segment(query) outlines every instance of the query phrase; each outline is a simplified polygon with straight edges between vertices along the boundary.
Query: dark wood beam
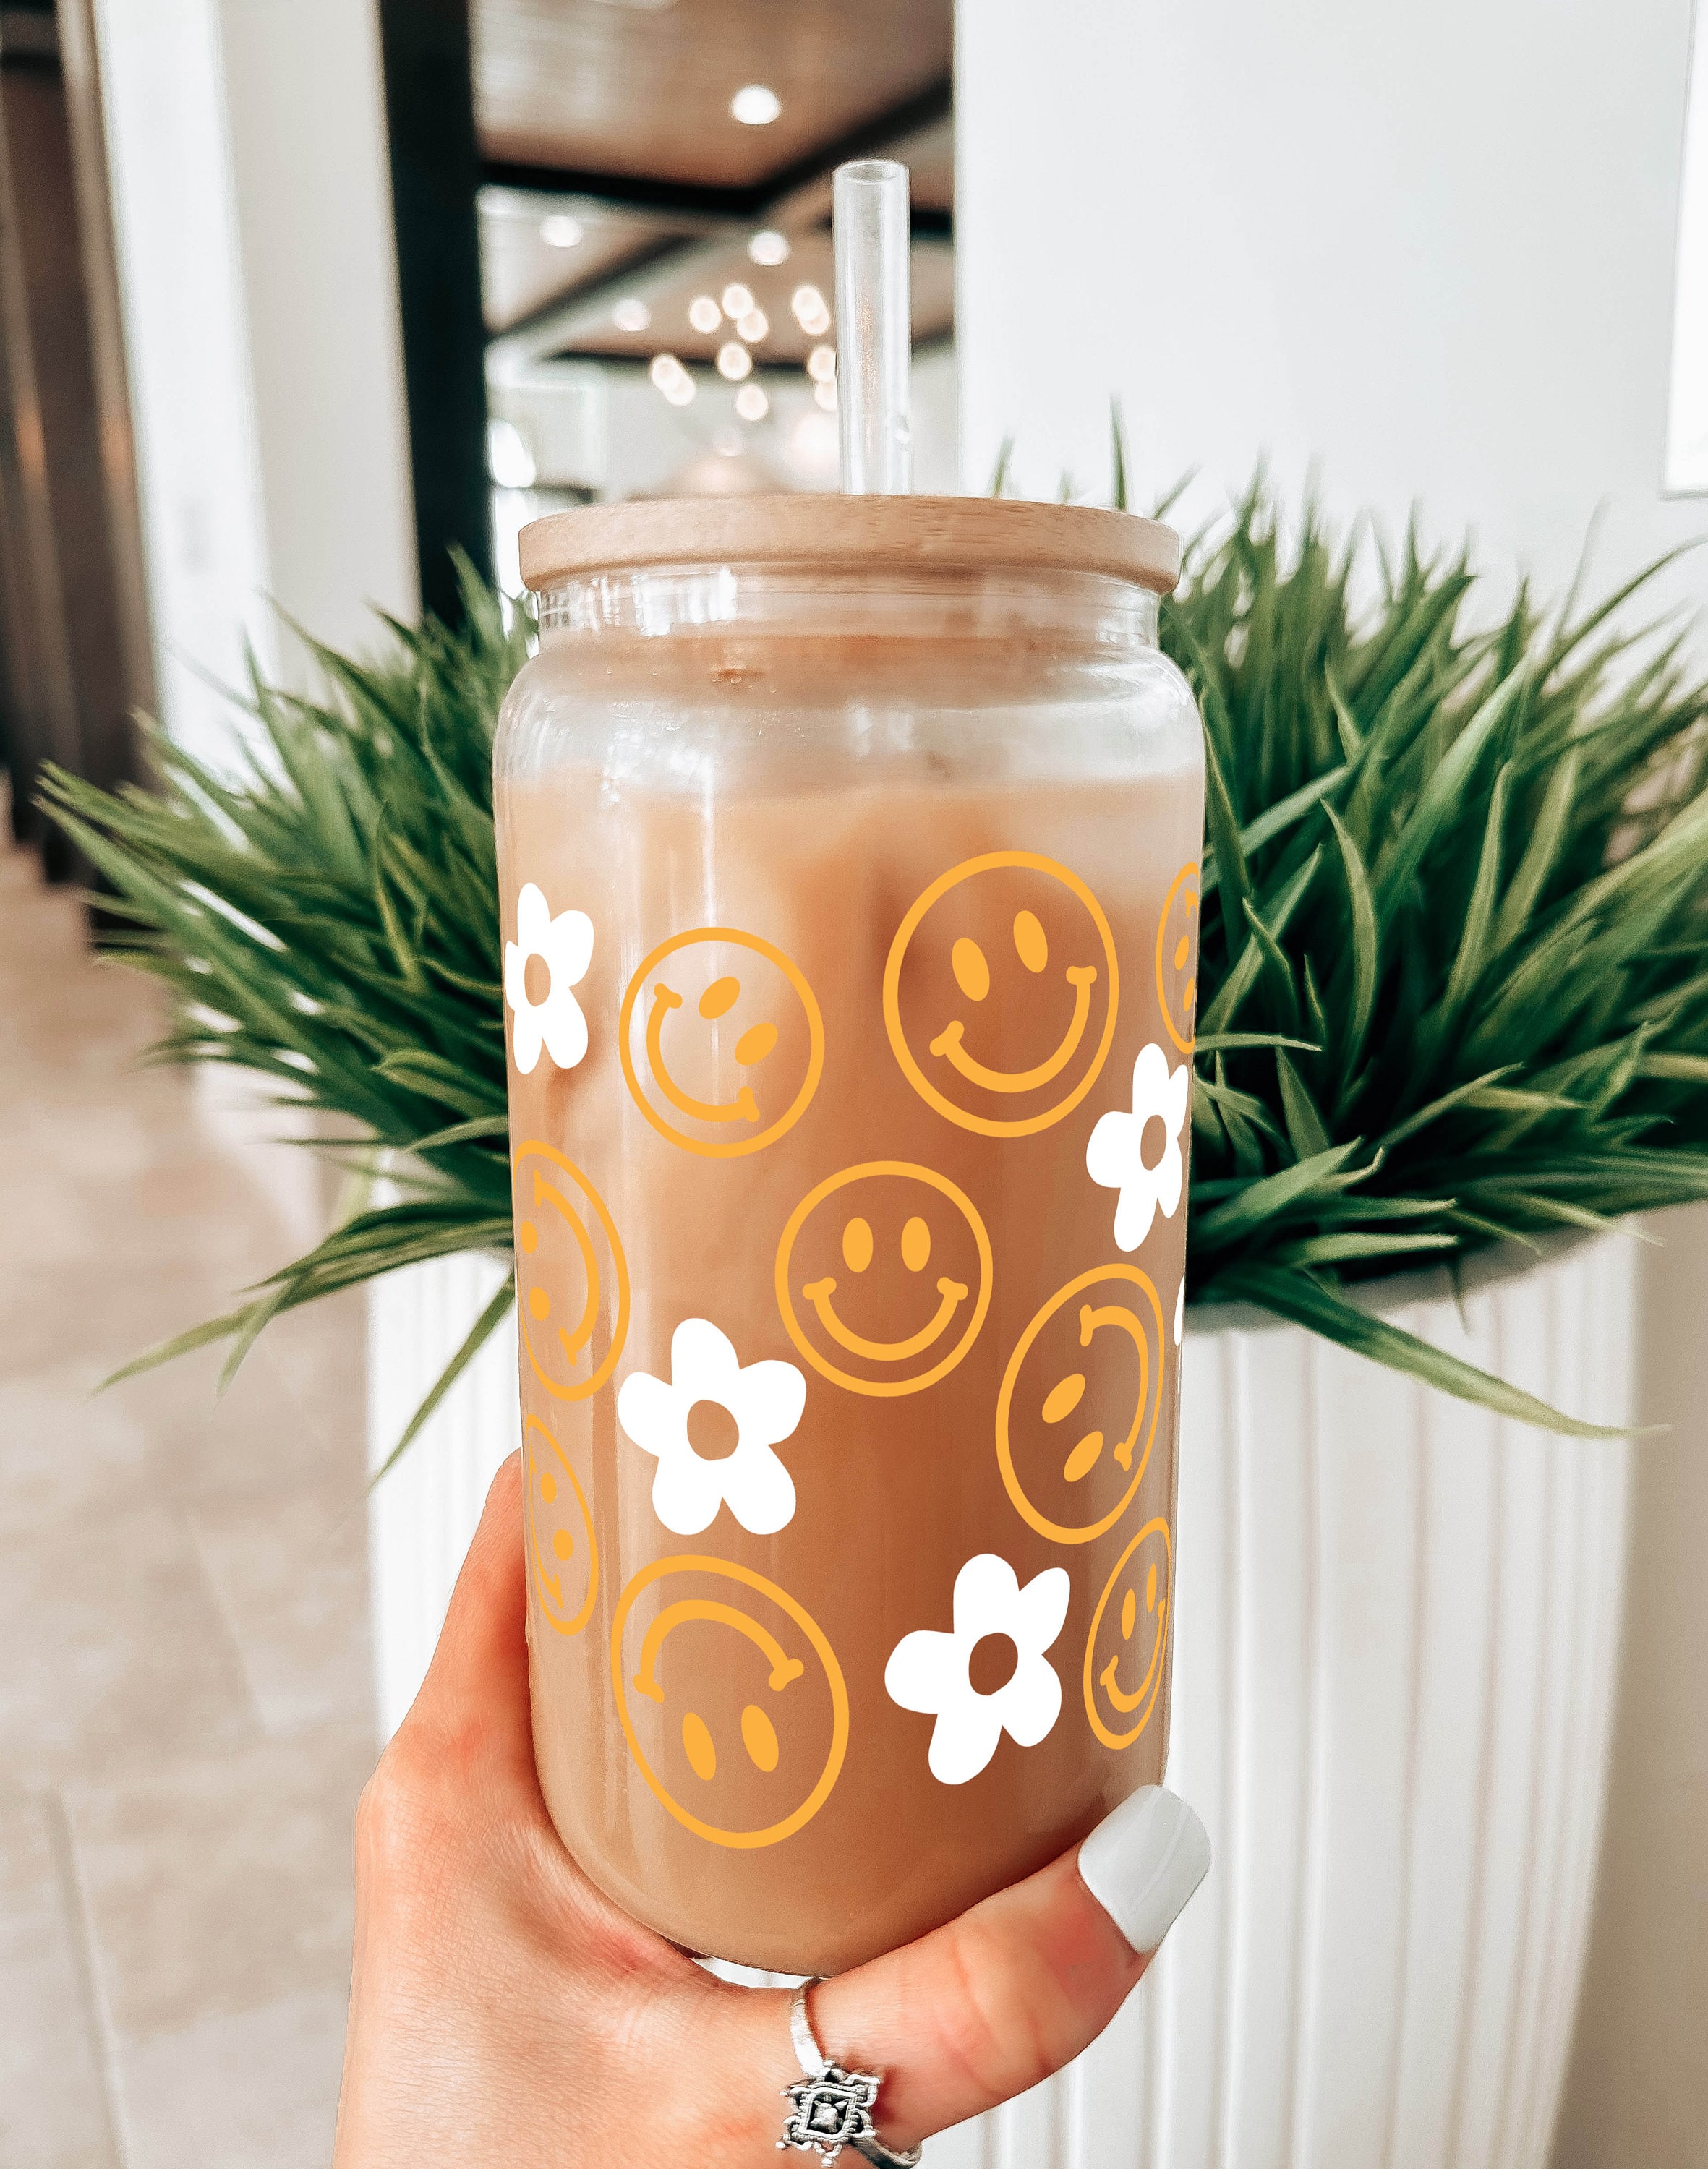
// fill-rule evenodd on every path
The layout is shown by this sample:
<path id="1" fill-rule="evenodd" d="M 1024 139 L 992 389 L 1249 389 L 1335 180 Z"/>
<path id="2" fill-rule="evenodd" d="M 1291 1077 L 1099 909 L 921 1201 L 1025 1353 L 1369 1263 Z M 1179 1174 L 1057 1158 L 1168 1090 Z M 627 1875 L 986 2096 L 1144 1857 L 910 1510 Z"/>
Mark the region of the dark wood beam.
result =
<path id="1" fill-rule="evenodd" d="M 459 550 L 490 581 L 493 560 L 486 440 L 485 340 L 476 205 L 481 170 L 474 119 L 468 0 L 379 0 L 387 119 L 418 556 L 423 609 L 453 624 L 462 614 L 452 550 Z"/>
<path id="2" fill-rule="evenodd" d="M 555 320 L 574 312 L 577 317 L 628 286 L 642 267 L 655 277 L 677 258 L 685 269 L 696 256 L 721 245 L 723 233 L 772 223 L 787 231 L 809 231 L 829 223 L 833 171 L 846 161 L 904 147 L 908 139 L 942 123 L 953 109 L 953 81 L 946 77 L 910 99 L 870 118 L 749 189 L 713 189 L 569 169 L 488 164 L 484 177 L 492 185 L 654 213 L 662 218 L 679 216 L 690 230 L 638 257 L 630 257 L 564 288 L 493 338 L 507 347 L 539 338 L 543 350 L 574 354 L 574 334 L 555 347 L 547 340 Z M 952 214 L 920 208 L 913 213 L 913 233 L 921 237 L 948 239 L 953 234 Z"/>
<path id="3" fill-rule="evenodd" d="M 653 269 L 681 254 L 690 244 L 674 237 L 646 242 L 585 280 L 584 291 L 594 294 L 620 291 L 628 285 L 638 271 Z M 548 300 L 523 312 L 491 337 L 505 338 L 519 333 L 526 334 L 558 310 L 567 298 L 581 298 L 583 285 L 554 292 Z"/>
<path id="4" fill-rule="evenodd" d="M 836 166 L 889 148 L 942 122 L 952 112 L 952 80 L 947 76 L 886 110 L 863 120 L 850 130 L 747 187 L 715 186 L 575 168 L 487 160 L 483 171 L 488 183 L 523 192 L 580 196 L 627 210 L 741 224 L 761 220 L 780 203 L 814 182 L 826 181 Z"/>

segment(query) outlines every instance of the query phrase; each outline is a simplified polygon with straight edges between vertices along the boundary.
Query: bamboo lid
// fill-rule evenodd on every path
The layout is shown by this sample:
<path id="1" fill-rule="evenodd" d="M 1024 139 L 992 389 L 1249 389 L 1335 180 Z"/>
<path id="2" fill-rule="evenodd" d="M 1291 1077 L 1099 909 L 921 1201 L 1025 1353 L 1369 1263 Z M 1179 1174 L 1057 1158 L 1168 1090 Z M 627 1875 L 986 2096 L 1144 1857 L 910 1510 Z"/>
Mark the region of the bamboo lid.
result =
<path id="1" fill-rule="evenodd" d="M 546 516 L 522 528 L 520 564 L 526 587 L 536 591 L 590 573 L 666 565 L 746 564 L 1039 570 L 1103 574 L 1167 594 L 1180 576 L 1180 544 L 1174 530 L 1157 522 L 1108 509 L 976 498 L 782 494 L 770 497 L 627 502 L 574 509 Z"/>

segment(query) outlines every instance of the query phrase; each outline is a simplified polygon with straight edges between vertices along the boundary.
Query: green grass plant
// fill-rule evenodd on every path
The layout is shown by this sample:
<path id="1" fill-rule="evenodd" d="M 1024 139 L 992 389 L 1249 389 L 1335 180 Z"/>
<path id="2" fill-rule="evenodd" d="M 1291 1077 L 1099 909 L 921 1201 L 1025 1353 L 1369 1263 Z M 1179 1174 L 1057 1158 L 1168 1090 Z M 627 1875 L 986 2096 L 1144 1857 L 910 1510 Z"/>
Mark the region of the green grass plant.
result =
<path id="1" fill-rule="evenodd" d="M 1708 687 L 1688 669 L 1683 632 L 1642 622 L 1641 579 L 1594 603 L 1541 610 L 1524 588 L 1491 621 L 1466 552 L 1428 555 L 1412 533 L 1390 563 L 1368 535 L 1341 539 L 1307 506 L 1287 540 L 1275 498 L 1259 484 L 1225 524 L 1189 546 L 1182 584 L 1162 611 L 1162 639 L 1204 706 L 1208 779 L 1188 1249 L 1189 1301 L 1250 1303 L 1505 1415 L 1570 1431 L 1589 1428 L 1374 1314 L 1358 1294 L 1372 1280 L 1708 1195 Z M 252 678 L 257 749 L 233 781 L 152 731 L 156 786 L 109 795 L 56 771 L 45 802 L 104 877 L 118 954 L 165 983 L 179 1019 L 158 1058 L 222 1062 L 273 1079 L 280 1098 L 358 1128 L 357 1166 L 391 1175 L 398 1192 L 361 1203 L 314 1250 L 139 1364 L 226 1340 L 228 1372 L 279 1312 L 408 1263 L 510 1241 L 504 1031 L 489 764 L 497 707 L 526 651 L 525 628 L 468 578 L 463 627 L 392 626 L 376 663 L 315 649 L 323 690 L 307 699 Z M 398 1444 L 401 1449 L 513 1302 L 513 1280 L 500 1289 Z"/>

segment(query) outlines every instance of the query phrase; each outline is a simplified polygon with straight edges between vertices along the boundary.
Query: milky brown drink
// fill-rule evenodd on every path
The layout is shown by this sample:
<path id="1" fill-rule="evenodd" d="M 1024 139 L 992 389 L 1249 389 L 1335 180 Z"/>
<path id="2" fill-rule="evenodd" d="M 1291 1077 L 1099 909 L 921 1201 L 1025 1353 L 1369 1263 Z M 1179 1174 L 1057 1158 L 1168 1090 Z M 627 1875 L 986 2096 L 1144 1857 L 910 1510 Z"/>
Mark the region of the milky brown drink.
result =
<path id="1" fill-rule="evenodd" d="M 1146 599 L 1105 576 L 1032 576 L 1022 592 L 986 573 L 891 593 L 877 573 L 763 572 L 645 574 L 566 603 L 508 707 L 497 755 L 536 1751 L 548 1808 L 574 1855 L 623 1907 L 692 1950 L 794 1972 L 835 1970 L 914 1936 L 1050 1858 L 1163 1767 L 1172 1604 L 1172 1515 L 1202 795 L 1197 725 L 1183 685 L 1144 637 Z"/>

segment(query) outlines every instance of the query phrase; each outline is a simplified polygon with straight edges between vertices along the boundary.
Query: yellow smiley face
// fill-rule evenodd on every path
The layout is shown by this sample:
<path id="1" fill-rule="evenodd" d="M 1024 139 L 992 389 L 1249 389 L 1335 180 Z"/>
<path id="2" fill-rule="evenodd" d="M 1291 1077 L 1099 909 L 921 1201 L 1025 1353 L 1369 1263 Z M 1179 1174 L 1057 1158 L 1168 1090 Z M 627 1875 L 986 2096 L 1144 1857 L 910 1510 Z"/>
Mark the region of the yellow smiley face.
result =
<path id="1" fill-rule="evenodd" d="M 995 1410 L 995 1444 L 1001 1478 L 1013 1506 L 1033 1528 L 1052 1541 L 1071 1545 L 1090 1542 L 1111 1529 L 1131 1504 L 1145 1474 L 1161 1405 L 1165 1354 L 1162 1308 L 1150 1277 L 1135 1266 L 1120 1264 L 1092 1269 L 1059 1288 L 1026 1327 L 1008 1361 Z"/>
<path id="2" fill-rule="evenodd" d="M 1118 1751 L 1132 1745 L 1145 1730 L 1155 1710 L 1165 1674 L 1172 1592 L 1172 1543 L 1166 1521 L 1158 1517 L 1145 1525 L 1124 1548 L 1097 1604 L 1086 1643 L 1082 1681 L 1085 1704 L 1094 1733 L 1105 1745 Z"/>
<path id="3" fill-rule="evenodd" d="M 874 1160 L 843 1170 L 819 1184 L 793 1209 L 776 1254 L 776 1287 L 781 1316 L 793 1344 L 821 1375 L 855 1393 L 891 1398 L 926 1389 L 953 1369 L 973 1346 L 990 1307 L 993 1274 L 992 1250 L 984 1223 L 967 1195 L 942 1175 L 913 1163 Z"/>
<path id="4" fill-rule="evenodd" d="M 970 859 L 937 877 L 914 903 L 899 927 L 886 965 L 883 998 L 886 1029 L 896 1058 L 917 1093 L 963 1128 L 994 1138 L 1031 1135 L 1059 1121 L 1084 1099 L 1104 1064 L 1115 1031 L 1118 986 L 1114 941 L 1106 915 L 1087 885 L 1068 868 L 1037 853 L 1002 850 Z"/>
<path id="5" fill-rule="evenodd" d="M 616 1706 L 630 1751 L 650 1791 L 680 1824 L 715 1845 L 737 1850 L 767 1847 L 793 1835 L 816 1815 L 836 1783 L 846 1751 L 851 1719 L 846 1681 L 830 1644 L 809 1613 L 789 1593 L 748 1567 L 706 1556 L 684 1555 L 659 1560 L 638 1573 L 622 1592 L 613 1622 L 611 1661 Z"/>
<path id="6" fill-rule="evenodd" d="M 788 1130 L 805 1110 L 818 1087 L 825 1060 L 824 1027 L 818 1002 L 803 974 L 782 951 L 758 936 L 730 928 L 709 927 L 675 935 L 652 951 L 629 981 L 619 1016 L 618 1046 L 625 1079 L 638 1108 L 654 1128 L 675 1144 L 701 1156 L 728 1159 L 758 1151 Z"/>
<path id="7" fill-rule="evenodd" d="M 1170 887 L 1160 918 L 1156 957 L 1157 993 L 1164 1026 L 1177 1050 L 1185 1054 L 1192 1053 L 1195 1031 L 1199 912 L 1199 867 L 1196 861 L 1181 867 Z"/>
<path id="8" fill-rule="evenodd" d="M 607 1208 L 582 1171 L 555 1148 L 538 1142 L 522 1145 L 513 1163 L 516 1284 L 521 1349 L 536 1379 L 555 1398 L 573 1402 L 589 1398 L 608 1381 L 619 1359 L 629 1323 L 630 1292 L 627 1266 L 618 1234 Z"/>
<path id="9" fill-rule="evenodd" d="M 598 1556 L 591 1516 L 580 1484 L 556 1439 L 537 1417 L 527 1418 L 524 1437 L 527 1546 L 535 1591 L 542 1615 L 558 1632 L 568 1637 L 583 1630 L 591 1615 L 597 1593 Z"/>

